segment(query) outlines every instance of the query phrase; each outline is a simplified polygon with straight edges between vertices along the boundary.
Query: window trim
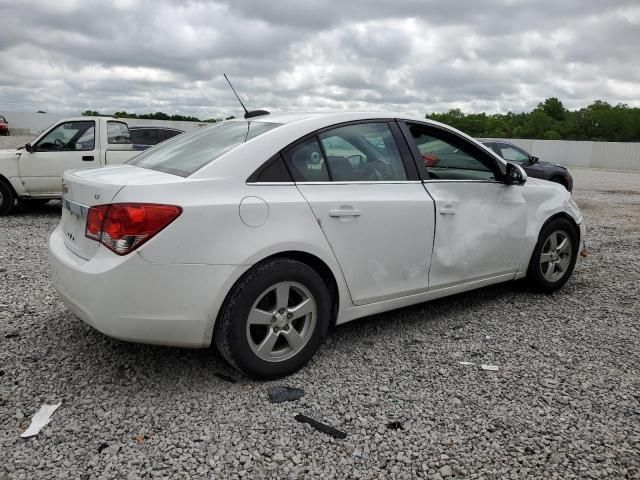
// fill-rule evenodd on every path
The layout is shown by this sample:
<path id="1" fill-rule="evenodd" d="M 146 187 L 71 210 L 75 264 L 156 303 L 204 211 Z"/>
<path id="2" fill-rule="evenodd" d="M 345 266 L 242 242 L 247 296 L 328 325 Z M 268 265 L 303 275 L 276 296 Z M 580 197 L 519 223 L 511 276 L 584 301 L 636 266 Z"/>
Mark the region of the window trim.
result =
<path id="1" fill-rule="evenodd" d="M 410 149 L 417 170 L 423 182 L 463 182 L 486 183 L 504 183 L 504 174 L 501 169 L 498 160 L 479 147 L 475 145 L 467 139 L 452 130 L 440 126 L 418 121 L 410 120 L 403 120 L 398 122 L 401 130 Z M 456 141 L 460 142 L 464 145 L 471 145 L 474 154 L 470 154 L 464 149 L 466 153 L 482 163 L 486 167 L 490 169 L 494 174 L 496 180 L 464 179 L 442 179 L 424 178 L 423 171 L 419 166 L 421 159 L 421 155 L 417 145 L 409 129 L 409 124 L 416 124 L 424 127 L 436 133 L 435 137 L 441 140 L 446 141 L 439 136 L 440 132 L 453 137 Z"/>

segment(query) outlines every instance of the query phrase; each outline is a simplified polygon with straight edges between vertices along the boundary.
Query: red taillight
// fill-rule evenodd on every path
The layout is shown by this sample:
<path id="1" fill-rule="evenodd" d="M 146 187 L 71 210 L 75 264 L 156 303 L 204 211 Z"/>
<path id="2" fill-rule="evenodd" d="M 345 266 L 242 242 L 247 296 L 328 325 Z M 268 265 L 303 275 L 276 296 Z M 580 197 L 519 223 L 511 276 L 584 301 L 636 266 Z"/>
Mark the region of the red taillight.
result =
<path id="1" fill-rule="evenodd" d="M 177 206 L 153 204 L 129 203 L 119 203 L 121 204 L 102 205 L 91 207 L 88 213 L 86 225 L 85 236 L 101 243 L 119 255 L 124 255 L 134 250 L 158 233 L 178 217 L 183 210 Z"/>

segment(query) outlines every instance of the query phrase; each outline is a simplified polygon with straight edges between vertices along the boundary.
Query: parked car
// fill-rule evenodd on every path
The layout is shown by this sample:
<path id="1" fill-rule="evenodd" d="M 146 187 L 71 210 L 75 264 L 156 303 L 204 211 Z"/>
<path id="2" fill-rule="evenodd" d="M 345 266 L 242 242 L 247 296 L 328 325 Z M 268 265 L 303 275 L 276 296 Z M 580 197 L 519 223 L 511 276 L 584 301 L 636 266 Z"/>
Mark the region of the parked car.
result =
<path id="1" fill-rule="evenodd" d="M 184 131 L 177 129 L 164 127 L 142 126 L 131 126 L 129 129 L 132 141 L 136 150 L 144 150 L 149 147 L 157 144 L 175 136 L 180 135 Z"/>
<path id="2" fill-rule="evenodd" d="M 85 322 L 109 336 L 128 341 L 188 347 L 207 347 L 213 341 L 232 366 L 253 377 L 272 378 L 290 374 L 304 365 L 315 353 L 331 325 L 496 283 L 527 277 L 539 289 L 548 292 L 558 289 L 569 279 L 584 241 L 583 217 L 568 191 L 556 184 L 529 178 L 519 164 L 506 161 L 470 137 L 444 125 L 423 119 L 390 114 L 345 112 L 341 113 L 263 115 L 249 120 L 237 119 L 186 133 L 172 141 L 147 150 L 125 164 L 96 170 L 65 172 L 62 219 L 49 240 L 52 279 L 63 301 Z M 442 157 L 436 166 L 426 166 L 423 156 L 456 150 L 455 158 Z"/>
<path id="3" fill-rule="evenodd" d="M 490 148 L 507 161 L 516 162 L 525 170 L 528 176 L 551 181 L 563 185 L 570 193 L 573 188 L 573 179 L 567 168 L 558 164 L 554 164 L 540 160 L 523 149 L 512 143 L 501 140 L 481 140 L 483 144 Z"/>
<path id="4" fill-rule="evenodd" d="M 56 123 L 39 135 L 35 140 L 16 150 L 0 150 L 0 215 L 9 213 L 18 202 L 45 201 L 63 196 L 62 175 L 65 170 L 94 168 L 123 162 L 138 153 L 133 148 L 127 124 L 114 118 L 102 117 L 80 117 L 65 119 Z"/>
<path id="5" fill-rule="evenodd" d="M 0 115 L 0 135 L 5 136 L 10 136 L 9 123 L 5 116 Z"/>

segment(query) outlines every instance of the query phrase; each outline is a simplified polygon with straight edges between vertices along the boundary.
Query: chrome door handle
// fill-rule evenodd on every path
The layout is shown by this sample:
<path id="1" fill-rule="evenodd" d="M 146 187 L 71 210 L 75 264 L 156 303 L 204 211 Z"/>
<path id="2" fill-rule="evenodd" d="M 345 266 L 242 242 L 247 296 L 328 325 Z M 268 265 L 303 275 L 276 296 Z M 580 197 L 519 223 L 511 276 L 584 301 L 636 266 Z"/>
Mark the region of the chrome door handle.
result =
<path id="1" fill-rule="evenodd" d="M 454 215 L 456 211 L 455 208 L 449 205 L 445 206 L 440 209 L 440 214 L 445 215 Z"/>
<path id="2" fill-rule="evenodd" d="M 329 212 L 329 216 L 332 217 L 357 217 L 361 215 L 361 211 L 354 209 L 350 209 L 341 208 L 337 209 L 331 209 Z"/>

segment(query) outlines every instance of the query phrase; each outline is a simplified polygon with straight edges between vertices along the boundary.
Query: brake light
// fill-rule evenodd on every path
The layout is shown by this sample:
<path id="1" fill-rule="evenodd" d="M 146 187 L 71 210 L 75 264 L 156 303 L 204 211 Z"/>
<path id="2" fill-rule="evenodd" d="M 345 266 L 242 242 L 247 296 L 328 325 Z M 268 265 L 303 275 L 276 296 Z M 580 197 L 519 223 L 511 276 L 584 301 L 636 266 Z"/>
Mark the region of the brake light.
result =
<path id="1" fill-rule="evenodd" d="M 133 203 L 121 203 L 90 207 L 87 217 L 85 232 L 86 237 L 99 242 L 119 255 L 125 255 L 134 250 L 153 237 L 177 218 L 182 212 L 182 207 L 168 205 Z"/>

